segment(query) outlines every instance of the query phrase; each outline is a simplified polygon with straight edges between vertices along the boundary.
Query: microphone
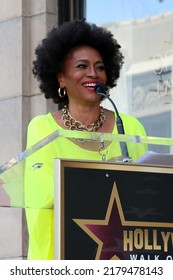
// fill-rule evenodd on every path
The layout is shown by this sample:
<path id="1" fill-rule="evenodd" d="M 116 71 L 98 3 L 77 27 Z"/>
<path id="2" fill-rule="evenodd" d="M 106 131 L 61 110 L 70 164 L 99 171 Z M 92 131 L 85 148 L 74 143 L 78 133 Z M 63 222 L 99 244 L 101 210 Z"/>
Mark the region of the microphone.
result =
<path id="1" fill-rule="evenodd" d="M 112 104 L 116 113 L 117 117 L 116 122 L 119 135 L 120 134 L 125 134 L 122 120 L 120 116 L 116 106 L 112 99 L 106 94 L 106 88 L 105 84 L 101 83 L 97 83 L 94 88 L 94 89 L 96 93 L 101 95 L 108 99 Z"/>
<path id="2" fill-rule="evenodd" d="M 116 121 L 117 129 L 119 134 L 125 134 L 123 123 L 116 106 L 112 99 L 106 94 L 106 88 L 105 84 L 101 83 L 97 83 L 94 88 L 96 94 L 99 94 L 108 99 L 111 103 L 112 104 L 117 116 Z M 130 159 L 129 155 L 126 142 L 120 142 L 121 150 L 122 150 L 123 162 L 129 162 L 131 161 L 131 157 Z"/>

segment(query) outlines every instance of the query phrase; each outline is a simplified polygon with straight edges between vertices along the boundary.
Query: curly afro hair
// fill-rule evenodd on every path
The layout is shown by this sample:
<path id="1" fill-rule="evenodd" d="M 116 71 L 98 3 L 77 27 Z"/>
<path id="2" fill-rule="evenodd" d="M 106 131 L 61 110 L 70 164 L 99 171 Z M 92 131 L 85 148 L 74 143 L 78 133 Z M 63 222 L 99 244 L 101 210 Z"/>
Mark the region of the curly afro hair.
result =
<path id="1" fill-rule="evenodd" d="M 45 39 L 39 44 L 35 50 L 36 58 L 33 62 L 33 74 L 37 79 L 39 83 L 40 90 L 44 93 L 46 99 L 52 98 L 54 102 L 59 104 L 64 103 L 68 104 L 68 99 L 67 95 L 63 98 L 58 97 L 58 90 L 60 86 L 57 78 L 58 74 L 62 72 L 64 61 L 66 57 L 70 50 L 77 46 L 83 45 L 87 45 L 92 47 L 96 49 L 101 55 L 103 59 L 104 64 L 107 77 L 107 81 L 106 85 L 110 88 L 116 87 L 116 82 L 120 75 L 120 70 L 123 64 L 124 57 L 120 51 L 120 46 L 114 38 L 112 33 L 106 29 L 93 24 L 88 23 L 84 20 L 78 20 L 74 21 L 68 22 L 63 23 L 60 27 L 54 28 L 50 31 Z"/>

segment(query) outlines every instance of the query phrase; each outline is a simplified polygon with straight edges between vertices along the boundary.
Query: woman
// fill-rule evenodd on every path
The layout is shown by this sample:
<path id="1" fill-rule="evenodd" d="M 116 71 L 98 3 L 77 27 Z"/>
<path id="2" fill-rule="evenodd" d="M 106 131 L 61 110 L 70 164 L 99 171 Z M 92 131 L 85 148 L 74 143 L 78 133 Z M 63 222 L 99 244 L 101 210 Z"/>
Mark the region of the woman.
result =
<path id="1" fill-rule="evenodd" d="M 123 56 L 120 51 L 120 46 L 109 31 L 101 27 L 82 21 L 66 22 L 58 28 L 53 28 L 52 30 L 36 49 L 36 59 L 33 64 L 33 73 L 38 80 L 41 91 L 45 94 L 45 98 L 50 98 L 62 108 L 54 112 L 35 117 L 28 126 L 27 147 L 29 147 L 50 134 L 54 131 L 63 129 L 72 130 L 104 132 L 117 134 L 116 115 L 113 111 L 105 109 L 101 106 L 102 96 L 95 93 L 94 87 L 98 82 L 105 84 L 107 88 L 112 88 L 115 86 L 120 74 L 120 70 L 123 64 Z M 27 218 L 29 234 L 29 248 L 28 259 L 53 259 L 53 210 L 54 186 L 54 178 L 53 174 L 54 166 L 54 158 L 61 158 L 89 160 L 102 160 L 103 153 L 106 157 L 106 160 L 121 156 L 121 151 L 119 143 L 107 143 L 100 154 L 99 150 L 100 144 L 87 141 L 82 141 L 63 139 L 59 138 L 54 141 L 32 155 L 28 157 L 26 164 L 26 175 L 25 179 L 26 185 L 26 205 L 32 208 L 27 210 Z M 124 125 L 125 133 L 129 135 L 145 135 L 145 131 L 143 127 L 135 117 L 120 114 Z M 137 150 L 132 144 L 129 148 L 129 155 L 134 160 L 140 156 L 146 151 L 144 145 Z M 37 162 L 41 163 L 41 168 L 33 168 Z"/>

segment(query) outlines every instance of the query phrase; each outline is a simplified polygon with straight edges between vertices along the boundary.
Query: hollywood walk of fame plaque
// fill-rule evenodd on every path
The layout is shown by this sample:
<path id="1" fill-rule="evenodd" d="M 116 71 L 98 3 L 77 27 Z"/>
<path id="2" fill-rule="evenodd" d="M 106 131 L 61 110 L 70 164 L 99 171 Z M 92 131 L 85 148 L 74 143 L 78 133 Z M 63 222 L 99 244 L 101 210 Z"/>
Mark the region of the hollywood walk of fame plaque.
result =
<path id="1" fill-rule="evenodd" d="M 173 259 L 173 168 L 145 166 L 132 164 L 120 164 L 100 162 L 85 162 L 79 161 L 57 160 L 55 171 L 56 175 L 55 184 L 55 224 L 58 223 L 58 230 L 55 229 L 55 244 L 59 259 L 74 260 L 109 260 L 113 259 L 128 260 L 166 260 Z"/>

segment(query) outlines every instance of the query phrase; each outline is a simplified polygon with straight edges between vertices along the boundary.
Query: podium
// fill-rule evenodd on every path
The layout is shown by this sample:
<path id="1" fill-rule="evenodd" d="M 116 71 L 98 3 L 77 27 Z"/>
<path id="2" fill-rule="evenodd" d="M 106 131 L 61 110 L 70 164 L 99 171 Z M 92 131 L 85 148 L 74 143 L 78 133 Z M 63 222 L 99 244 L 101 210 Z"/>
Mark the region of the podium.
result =
<path id="1" fill-rule="evenodd" d="M 68 139 L 86 139 L 92 141 L 100 141 L 101 145 L 104 141 L 112 141 L 121 142 L 136 146 L 141 145 L 165 145 L 171 148 L 169 154 L 160 154 L 149 151 L 135 161 L 125 161 L 119 157 L 109 161 L 103 160 L 98 161 L 74 160 L 59 158 L 55 160 L 55 182 L 54 205 L 45 207 L 45 209 L 54 209 L 55 233 L 54 238 L 55 242 L 55 259 L 67 259 L 71 260 L 81 259 L 85 260 L 112 259 L 132 259 L 136 260 L 143 259 L 159 259 L 168 260 L 173 258 L 173 216 L 172 212 L 173 206 L 173 156 L 170 152 L 173 145 L 173 139 L 167 138 L 144 137 L 125 135 L 116 135 L 97 133 L 86 133 L 71 131 L 55 131 L 55 132 L 0 166 L 0 207 L 2 210 L 6 208 L 13 209 L 23 209 L 31 207 L 26 204 L 24 183 L 25 163 L 30 156 L 50 143 L 60 137 Z M 39 163 L 33 168 L 40 168 Z M 32 207 L 38 208 L 41 206 L 33 205 Z"/>

